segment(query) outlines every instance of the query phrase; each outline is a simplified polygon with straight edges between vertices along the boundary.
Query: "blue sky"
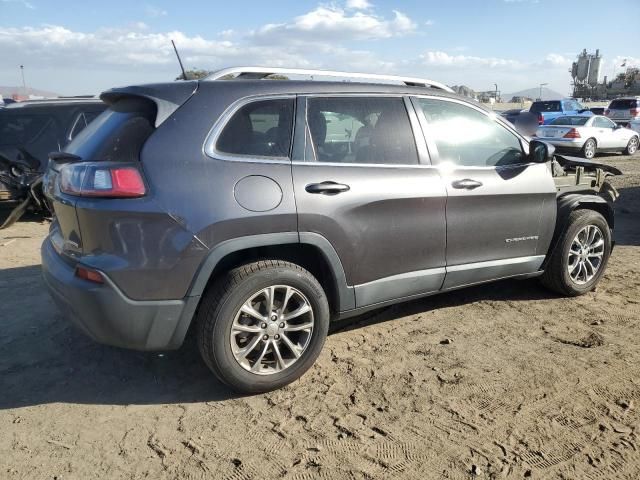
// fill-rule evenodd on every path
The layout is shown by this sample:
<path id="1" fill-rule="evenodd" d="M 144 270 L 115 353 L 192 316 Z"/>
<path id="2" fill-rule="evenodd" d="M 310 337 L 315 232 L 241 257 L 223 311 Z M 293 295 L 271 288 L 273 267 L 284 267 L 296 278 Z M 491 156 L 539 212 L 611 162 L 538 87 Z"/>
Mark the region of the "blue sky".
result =
<path id="1" fill-rule="evenodd" d="M 341 69 L 422 76 L 452 84 L 465 84 L 477 90 L 492 89 L 495 82 L 505 94 L 544 82 L 562 93 L 569 93 L 569 66 L 581 49 L 600 50 L 605 57 L 604 74 L 612 75 L 626 57 L 629 64 L 640 64 L 640 47 L 628 32 L 637 32 L 640 15 L 640 0 L 612 0 L 606 3 L 593 0 L 505 0 L 411 1 L 397 2 L 368 0 L 312 1 L 213 1 L 201 2 L 149 1 L 104 1 L 0 0 L 0 85 L 20 84 L 19 65 L 24 63 L 27 85 L 66 94 L 94 93 L 113 86 L 173 79 L 179 73 L 169 40 L 175 39 L 187 65 L 210 69 L 233 65 L 249 64 Z"/>

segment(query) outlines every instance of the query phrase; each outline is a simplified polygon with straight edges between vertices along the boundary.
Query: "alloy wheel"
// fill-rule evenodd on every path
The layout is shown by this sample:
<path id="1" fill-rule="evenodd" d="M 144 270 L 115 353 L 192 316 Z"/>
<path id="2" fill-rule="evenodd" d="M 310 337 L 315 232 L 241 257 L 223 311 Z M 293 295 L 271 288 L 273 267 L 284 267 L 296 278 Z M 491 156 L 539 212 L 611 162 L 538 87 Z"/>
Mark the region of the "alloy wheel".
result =
<path id="1" fill-rule="evenodd" d="M 567 270 L 573 282 L 580 285 L 586 284 L 594 278 L 600 269 L 602 264 L 605 251 L 605 244 L 604 237 L 600 228 L 594 225 L 587 225 L 579 231 L 572 241 L 568 256 Z"/>
<path id="2" fill-rule="evenodd" d="M 589 140 L 585 143 L 584 148 L 584 154 L 585 158 L 590 159 L 594 157 L 595 156 L 596 146 L 594 141 L 593 140 Z"/>
<path id="3" fill-rule="evenodd" d="M 627 147 L 627 152 L 628 150 L 629 155 L 632 155 L 637 151 L 638 147 L 638 141 L 639 143 L 638 137 L 635 137 L 631 138 Z"/>
<path id="4" fill-rule="evenodd" d="M 230 339 L 231 347 L 235 360 L 246 370 L 254 374 L 267 375 L 278 373 L 290 367 L 299 360 L 309 345 L 312 336 L 314 324 L 313 310 L 309 301 L 301 291 L 288 285 L 273 285 L 256 292 L 244 302 L 236 314 L 231 328 Z"/>

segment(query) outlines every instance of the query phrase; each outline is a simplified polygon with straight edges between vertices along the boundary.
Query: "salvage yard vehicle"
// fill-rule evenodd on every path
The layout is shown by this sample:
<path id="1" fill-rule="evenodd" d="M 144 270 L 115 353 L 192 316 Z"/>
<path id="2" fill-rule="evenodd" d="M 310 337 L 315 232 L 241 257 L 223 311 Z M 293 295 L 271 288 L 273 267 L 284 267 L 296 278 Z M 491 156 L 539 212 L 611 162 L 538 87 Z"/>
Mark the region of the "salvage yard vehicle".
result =
<path id="1" fill-rule="evenodd" d="M 560 117 L 554 120 L 550 124 L 538 128 L 536 134 L 537 138 L 553 145 L 559 150 L 570 151 L 574 153 L 581 153 L 586 159 L 592 159 L 598 151 L 621 151 L 628 155 L 636 154 L 640 142 L 638 133 L 618 125 L 606 117 L 597 115 L 592 117 L 576 116 L 570 116 Z"/>
<path id="2" fill-rule="evenodd" d="M 0 218 L 0 228 L 6 228 L 19 219 L 26 211 L 31 210 L 49 214 L 41 189 L 41 178 L 47 165 L 48 154 L 53 151 L 59 151 L 107 107 L 98 98 L 81 98 L 71 97 L 11 103 L 0 111 L 0 208 L 4 213 Z"/>
<path id="3" fill-rule="evenodd" d="M 535 101 L 532 104 L 529 111 L 537 115 L 539 125 L 546 125 L 550 123 L 555 119 L 559 117 L 570 115 L 574 116 L 579 115 L 589 116 L 593 115 L 591 111 L 583 106 L 575 100 L 571 99 L 565 99 L 563 100 Z"/>
<path id="4" fill-rule="evenodd" d="M 625 125 L 634 120 L 640 120 L 640 97 L 624 97 L 612 100 L 605 112 L 606 116 L 618 124 Z"/>
<path id="5" fill-rule="evenodd" d="M 314 363 L 324 344 L 331 321 L 351 317 L 387 305 L 499 279 L 539 277 L 543 284 L 559 294 L 576 297 L 594 289 L 604 272 L 612 248 L 613 202 L 618 195 L 605 179 L 621 172 L 613 167 L 554 155 L 553 146 L 521 136 L 510 123 L 438 82 L 413 78 L 257 67 L 222 69 L 206 79 L 111 89 L 101 95 L 110 108 L 78 135 L 62 153 L 51 156 L 43 186 L 56 214 L 42 248 L 43 274 L 51 295 L 69 319 L 95 340 L 111 345 L 142 350 L 178 349 L 191 326 L 195 329 L 202 358 L 220 380 L 239 392 L 264 392 L 295 381 Z M 317 81 L 324 77 L 348 77 L 359 82 Z M 261 81 L 273 73 L 288 77 L 286 81 Z M 314 76 L 314 81 L 290 79 L 296 76 Z"/>

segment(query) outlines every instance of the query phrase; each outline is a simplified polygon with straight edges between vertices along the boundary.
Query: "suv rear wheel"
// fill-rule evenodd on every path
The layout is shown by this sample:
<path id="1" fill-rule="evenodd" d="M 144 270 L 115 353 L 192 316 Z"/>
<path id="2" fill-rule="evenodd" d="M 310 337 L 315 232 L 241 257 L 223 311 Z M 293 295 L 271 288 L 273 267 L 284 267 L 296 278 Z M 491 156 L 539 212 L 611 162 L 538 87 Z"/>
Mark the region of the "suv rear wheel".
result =
<path id="1" fill-rule="evenodd" d="M 218 378 L 235 390 L 245 393 L 257 393 L 279 388 L 297 379 L 309 369 L 319 355 L 325 341 L 329 325 L 329 308 L 325 292 L 312 274 L 296 264 L 278 260 L 266 260 L 243 265 L 228 272 L 206 293 L 198 315 L 198 343 L 201 354 L 205 362 Z"/>
<path id="2" fill-rule="evenodd" d="M 546 287 L 563 295 L 576 296 L 584 294 L 594 289 L 604 272 L 611 250 L 611 235 L 608 223 L 601 214 L 592 210 L 577 210 L 571 213 L 568 226 L 560 238 L 556 249 L 552 255 L 541 280 Z"/>

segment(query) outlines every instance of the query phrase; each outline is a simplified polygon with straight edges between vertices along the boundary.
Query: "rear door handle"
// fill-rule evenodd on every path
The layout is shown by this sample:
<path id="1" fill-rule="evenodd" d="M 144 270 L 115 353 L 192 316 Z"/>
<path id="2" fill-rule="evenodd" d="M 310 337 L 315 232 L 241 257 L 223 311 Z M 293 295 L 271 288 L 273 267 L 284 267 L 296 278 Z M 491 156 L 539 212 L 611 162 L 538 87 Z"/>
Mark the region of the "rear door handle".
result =
<path id="1" fill-rule="evenodd" d="M 305 189 L 308 193 L 317 194 L 333 195 L 344 192 L 350 190 L 350 185 L 342 184 L 331 181 L 323 181 L 325 182 L 308 184 Z"/>
<path id="2" fill-rule="evenodd" d="M 460 179 L 462 180 L 457 180 L 453 182 L 452 183 L 453 188 L 460 189 L 464 189 L 471 190 L 479 187 L 483 185 L 482 182 L 477 181 L 472 179 Z"/>

